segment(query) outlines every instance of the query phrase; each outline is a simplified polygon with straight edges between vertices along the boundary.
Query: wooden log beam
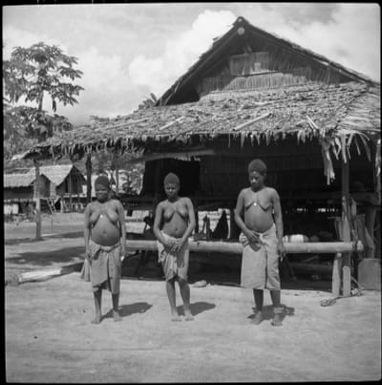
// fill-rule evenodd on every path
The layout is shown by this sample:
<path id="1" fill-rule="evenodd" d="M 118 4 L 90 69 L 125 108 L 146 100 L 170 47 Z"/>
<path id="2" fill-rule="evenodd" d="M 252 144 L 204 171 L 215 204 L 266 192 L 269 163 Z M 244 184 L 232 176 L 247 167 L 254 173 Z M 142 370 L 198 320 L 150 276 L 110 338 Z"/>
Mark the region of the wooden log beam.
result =
<path id="1" fill-rule="evenodd" d="M 303 254 L 307 253 L 328 254 L 335 254 L 339 253 L 350 252 L 354 250 L 354 242 L 314 242 L 304 243 L 286 242 L 285 244 L 286 253 L 291 254 Z M 240 242 L 206 241 L 189 241 L 190 251 L 203 252 L 217 252 L 235 254 L 241 255 L 242 251 L 242 246 Z M 157 250 L 157 244 L 155 240 L 134 240 L 128 239 L 126 245 L 126 249 L 130 251 L 137 250 Z M 358 251 L 363 251 L 363 246 L 359 240 L 356 246 Z"/>

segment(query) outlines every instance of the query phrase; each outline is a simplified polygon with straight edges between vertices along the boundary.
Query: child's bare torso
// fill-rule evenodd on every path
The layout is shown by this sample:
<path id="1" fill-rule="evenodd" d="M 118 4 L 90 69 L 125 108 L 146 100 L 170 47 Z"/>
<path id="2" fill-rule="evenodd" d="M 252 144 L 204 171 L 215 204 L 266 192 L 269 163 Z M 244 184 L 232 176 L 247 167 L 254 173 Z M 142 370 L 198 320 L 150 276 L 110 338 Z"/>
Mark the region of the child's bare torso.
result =
<path id="1" fill-rule="evenodd" d="M 163 215 L 162 222 L 163 226 L 161 230 L 168 235 L 172 236 L 176 238 L 181 238 L 184 234 L 187 228 L 189 220 L 188 215 L 188 209 L 186 204 L 182 198 L 178 198 L 180 199 L 175 202 L 165 201 L 163 204 Z"/>
<path id="2" fill-rule="evenodd" d="M 115 244 L 119 241 L 120 237 L 119 218 L 118 212 L 113 201 L 109 201 L 102 204 L 95 202 L 92 203 L 90 210 L 90 216 L 89 220 L 91 225 L 91 239 L 95 242 L 102 245 L 106 246 L 110 246 Z"/>
<path id="3" fill-rule="evenodd" d="M 261 233 L 267 230 L 272 226 L 274 222 L 273 217 L 273 207 L 272 192 L 273 190 L 267 187 L 265 187 L 255 192 L 250 188 L 245 189 L 243 194 L 244 202 L 244 221 L 246 226 L 250 229 Z"/>

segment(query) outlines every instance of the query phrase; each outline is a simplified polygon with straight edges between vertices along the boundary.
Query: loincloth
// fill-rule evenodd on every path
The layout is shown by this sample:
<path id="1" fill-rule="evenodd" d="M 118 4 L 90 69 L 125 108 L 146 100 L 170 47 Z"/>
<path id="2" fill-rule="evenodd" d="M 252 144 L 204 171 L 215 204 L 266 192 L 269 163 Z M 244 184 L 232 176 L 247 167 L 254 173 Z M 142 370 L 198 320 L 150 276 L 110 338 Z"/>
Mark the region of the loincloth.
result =
<path id="1" fill-rule="evenodd" d="M 89 260 L 89 273 L 93 291 L 96 291 L 100 289 L 106 289 L 110 291 L 114 294 L 118 294 L 120 290 L 121 264 L 121 255 L 120 244 L 119 242 L 111 246 L 102 246 L 90 239 L 89 244 L 90 257 Z M 85 260 L 84 267 L 86 272 Z M 86 273 L 85 278 L 86 281 Z"/>
<path id="2" fill-rule="evenodd" d="M 280 290 L 279 266 L 278 265 L 279 260 L 278 243 L 275 224 L 273 224 L 270 229 L 269 229 L 263 233 L 258 233 L 260 239 L 255 243 L 250 243 L 247 237 L 241 232 L 239 239 L 243 246 L 241 273 L 241 286 L 246 288 L 259 289 Z"/>
<path id="3" fill-rule="evenodd" d="M 182 279 L 187 280 L 188 275 L 189 257 L 189 245 L 187 240 L 181 250 L 176 253 L 170 249 L 166 248 L 161 242 L 157 241 L 158 255 L 158 261 L 161 262 L 166 279 L 169 280 L 177 276 Z M 177 239 L 161 231 L 162 236 L 167 240 L 177 240 Z"/>

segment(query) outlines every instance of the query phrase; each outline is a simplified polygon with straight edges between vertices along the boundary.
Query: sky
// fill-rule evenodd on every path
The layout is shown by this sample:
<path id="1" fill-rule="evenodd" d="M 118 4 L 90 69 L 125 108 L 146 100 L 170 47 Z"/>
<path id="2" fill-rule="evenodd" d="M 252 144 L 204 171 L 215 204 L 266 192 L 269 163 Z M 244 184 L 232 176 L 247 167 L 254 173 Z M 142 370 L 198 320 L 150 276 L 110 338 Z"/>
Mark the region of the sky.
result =
<path id="1" fill-rule="evenodd" d="M 41 41 L 47 44 L 59 46 L 66 54 L 78 58 L 77 69 L 82 70 L 83 76 L 75 82 L 84 88 L 74 106 L 58 107 L 57 113 L 64 115 L 75 125 L 87 124 L 91 115 L 110 118 L 131 113 L 152 91 L 158 98 L 198 60 L 199 56 L 209 49 L 214 38 L 221 36 L 230 29 L 237 17 L 242 16 L 255 26 L 310 50 L 376 81 L 380 82 L 380 7 L 377 3 L 292 3 L 222 2 L 218 3 L 151 3 L 120 4 L 20 5 L 3 6 L 3 59 L 8 59 L 13 48 L 19 46 L 26 48 Z M 49 104 L 43 105 L 49 112 Z"/>

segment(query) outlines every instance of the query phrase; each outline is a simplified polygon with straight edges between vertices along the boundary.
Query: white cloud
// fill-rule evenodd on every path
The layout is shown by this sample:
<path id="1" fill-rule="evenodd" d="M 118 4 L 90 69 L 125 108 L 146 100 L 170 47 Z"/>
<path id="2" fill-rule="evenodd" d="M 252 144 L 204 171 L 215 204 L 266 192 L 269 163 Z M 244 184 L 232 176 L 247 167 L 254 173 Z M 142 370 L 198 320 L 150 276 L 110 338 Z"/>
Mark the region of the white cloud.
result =
<path id="1" fill-rule="evenodd" d="M 66 46 L 60 41 L 45 34 L 33 33 L 10 25 L 8 26 L 4 26 L 3 31 L 3 55 L 4 59 L 9 59 L 12 51 L 16 46 L 27 47 L 42 42 L 49 45 L 56 45 L 64 51 L 66 51 Z"/>
<path id="2" fill-rule="evenodd" d="M 108 117 L 126 114 L 131 112 L 126 101 L 129 99 L 129 93 L 131 80 L 125 70 L 120 56 L 116 55 L 110 56 L 103 56 L 96 47 L 92 47 L 87 51 L 82 53 L 78 63 L 78 68 L 84 68 L 84 74 L 78 83 L 86 90 L 82 90 L 78 99 L 79 104 L 74 107 L 59 108 L 59 111 L 69 117 L 73 116 L 77 116 L 77 120 L 84 122 L 91 115 L 95 115 L 103 117 L 108 116 Z"/>
<path id="3" fill-rule="evenodd" d="M 175 80 L 183 74 L 198 58 L 198 57 L 210 47 L 212 43 L 212 39 L 227 32 L 236 18 L 232 12 L 228 11 L 214 11 L 206 10 L 198 16 L 192 26 L 191 30 L 184 33 L 167 41 L 163 54 L 161 56 L 152 58 L 141 55 L 134 58 L 129 66 L 129 72 L 132 82 L 138 86 L 146 86 L 150 91 L 155 93 L 157 96 L 161 96 L 165 90 L 171 86 Z"/>
<path id="4" fill-rule="evenodd" d="M 348 68 L 362 73 L 378 81 L 380 80 L 380 10 L 378 4 L 338 4 L 328 21 L 315 21 L 305 22 L 295 19 L 292 24 L 279 9 L 259 8 L 250 22 L 257 26 L 299 45 L 314 52 L 322 55 L 333 61 L 343 65 Z M 272 20 L 271 25 L 268 20 Z"/>

